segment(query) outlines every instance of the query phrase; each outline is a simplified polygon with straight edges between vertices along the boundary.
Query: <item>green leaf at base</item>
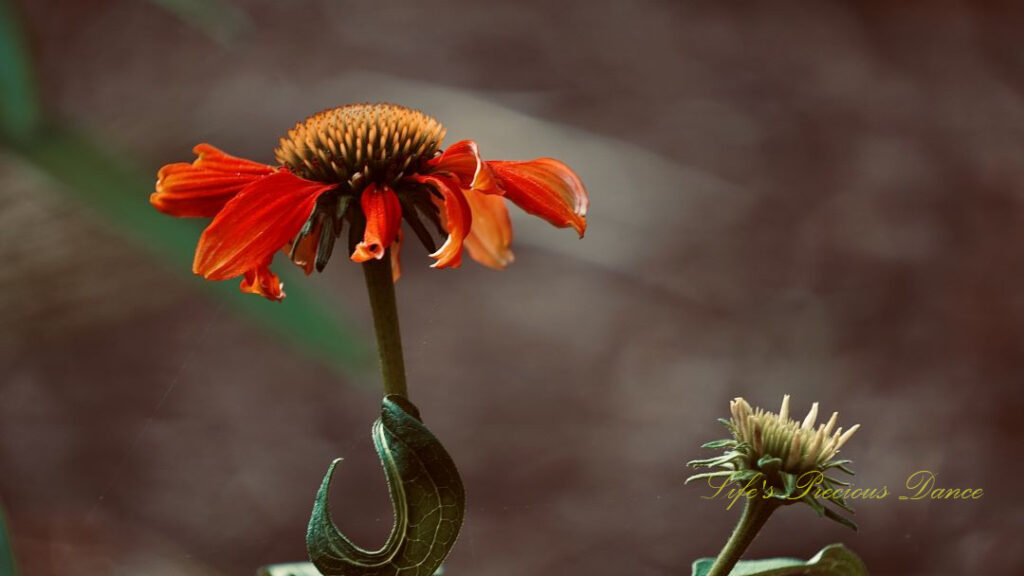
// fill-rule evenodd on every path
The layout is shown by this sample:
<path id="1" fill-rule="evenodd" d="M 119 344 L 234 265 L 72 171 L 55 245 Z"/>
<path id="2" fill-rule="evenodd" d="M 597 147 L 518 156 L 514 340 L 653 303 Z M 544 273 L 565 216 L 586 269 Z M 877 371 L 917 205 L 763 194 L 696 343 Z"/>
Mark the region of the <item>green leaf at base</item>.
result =
<path id="1" fill-rule="evenodd" d="M 381 417 L 373 424 L 372 437 L 384 469 L 392 502 L 395 521 L 387 542 L 378 550 L 370 551 L 357 546 L 341 533 L 331 520 L 328 502 L 328 490 L 338 460 L 332 463 L 318 491 L 307 534 L 307 546 L 312 563 L 326 576 L 432 576 L 454 544 L 462 523 L 465 503 L 462 483 L 454 463 L 442 445 L 420 421 L 416 407 L 400 395 L 389 395 L 384 398 Z"/>
<path id="2" fill-rule="evenodd" d="M 309 562 L 298 562 L 294 563 L 287 563 L 264 566 L 258 569 L 257 576 L 322 576 L 313 564 Z M 444 567 L 440 566 L 433 576 L 442 576 L 444 572 Z"/>
<path id="3" fill-rule="evenodd" d="M 264 566 L 258 569 L 257 576 L 321 576 L 320 573 L 312 563 L 308 562 L 296 562 L 294 563 L 287 563 Z"/>
<path id="4" fill-rule="evenodd" d="M 730 573 L 730 576 L 868 576 L 867 569 L 861 558 L 841 544 L 832 544 L 824 548 L 808 561 L 790 558 L 780 558 L 739 561 Z M 706 576 L 714 562 L 715 558 L 701 558 L 693 563 L 692 576 Z"/>

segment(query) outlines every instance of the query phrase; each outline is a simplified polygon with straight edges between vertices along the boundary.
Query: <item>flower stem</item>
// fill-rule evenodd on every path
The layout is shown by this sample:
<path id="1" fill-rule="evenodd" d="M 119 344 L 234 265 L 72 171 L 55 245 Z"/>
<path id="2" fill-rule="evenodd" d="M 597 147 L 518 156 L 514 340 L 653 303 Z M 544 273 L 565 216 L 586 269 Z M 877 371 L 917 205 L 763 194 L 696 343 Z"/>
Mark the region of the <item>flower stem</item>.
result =
<path id="1" fill-rule="evenodd" d="M 408 397 L 400 332 L 392 273 L 390 249 L 378 260 L 372 259 L 362 264 L 373 316 L 383 383 L 384 395 L 397 394 Z"/>
<path id="2" fill-rule="evenodd" d="M 764 499 L 758 495 L 747 500 L 742 516 L 729 539 L 719 554 L 706 576 L 727 576 L 738 561 L 746 549 L 755 538 L 770 516 L 779 505 L 778 501 L 771 499 Z"/>

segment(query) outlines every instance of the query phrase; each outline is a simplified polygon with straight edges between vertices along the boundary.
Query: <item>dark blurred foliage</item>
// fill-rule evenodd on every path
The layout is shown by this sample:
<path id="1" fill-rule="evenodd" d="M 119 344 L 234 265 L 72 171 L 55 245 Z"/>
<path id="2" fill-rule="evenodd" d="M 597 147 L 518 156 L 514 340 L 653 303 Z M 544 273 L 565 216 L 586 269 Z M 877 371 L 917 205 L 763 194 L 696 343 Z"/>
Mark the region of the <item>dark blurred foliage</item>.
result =
<path id="1" fill-rule="evenodd" d="M 859 533 L 849 533 L 795 507 L 779 512 L 749 554 L 807 556 L 831 541 L 845 541 L 876 574 L 1012 574 L 1024 571 L 1024 512 L 1016 485 L 1024 350 L 1024 6 L 1014 2 L 465 2 L 235 2 L 197 13 L 188 2 L 30 0 L 17 4 L 46 121 L 144 176 L 168 162 L 185 160 L 200 140 L 264 162 L 283 131 L 313 111 L 358 100 L 393 100 L 434 114 L 450 128 L 450 139 L 477 138 L 488 158 L 560 157 L 578 170 L 591 191 L 590 229 L 583 241 L 516 216 L 517 263 L 500 274 L 467 263 L 461 271 L 429 271 L 422 251 L 407 250 L 399 291 L 412 397 L 460 466 L 468 494 L 467 525 L 447 565 L 448 574 L 687 574 L 691 560 L 717 552 L 738 512 L 681 482 L 734 395 L 774 409 L 785 392 L 802 411 L 814 400 L 862 429 L 846 449 L 862 485 L 897 491 L 912 471 L 930 469 L 943 487 L 983 487 L 986 497 L 975 502 L 857 502 Z M 334 512 L 341 529 L 366 546 L 382 541 L 391 522 L 383 479 L 367 435 L 380 400 L 372 375 L 339 373 L 234 306 L 234 283 L 213 295 L 188 271 L 188 235 L 159 249 L 133 216 L 147 209 L 148 188 L 125 192 L 120 212 L 101 207 L 91 167 L 55 154 L 45 163 L 8 138 L 0 160 L 1 269 L 0 492 L 22 574 L 247 574 L 261 564 L 299 559 L 313 494 L 330 459 L 342 455 Z M 351 323 L 347 338 L 370 337 L 363 283 L 355 267 L 338 258 L 323 275 L 288 282 Z M 343 344 L 321 336 L 323 354 Z"/>

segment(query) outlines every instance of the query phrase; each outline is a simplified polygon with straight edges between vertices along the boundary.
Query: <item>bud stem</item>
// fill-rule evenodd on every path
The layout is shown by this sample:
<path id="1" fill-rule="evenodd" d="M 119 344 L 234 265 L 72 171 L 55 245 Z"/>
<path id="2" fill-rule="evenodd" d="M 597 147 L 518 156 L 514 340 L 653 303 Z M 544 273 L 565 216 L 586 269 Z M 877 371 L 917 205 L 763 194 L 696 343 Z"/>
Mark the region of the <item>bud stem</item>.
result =
<path id="1" fill-rule="evenodd" d="M 772 499 L 765 499 L 759 494 L 747 500 L 743 513 L 731 536 L 719 554 L 706 576 L 727 576 L 774 511 L 780 505 L 778 500 Z"/>
<path id="2" fill-rule="evenodd" d="M 395 394 L 408 397 L 403 356 L 391 264 L 390 248 L 380 260 L 372 259 L 362 264 L 374 322 L 383 384 L 384 395 Z"/>

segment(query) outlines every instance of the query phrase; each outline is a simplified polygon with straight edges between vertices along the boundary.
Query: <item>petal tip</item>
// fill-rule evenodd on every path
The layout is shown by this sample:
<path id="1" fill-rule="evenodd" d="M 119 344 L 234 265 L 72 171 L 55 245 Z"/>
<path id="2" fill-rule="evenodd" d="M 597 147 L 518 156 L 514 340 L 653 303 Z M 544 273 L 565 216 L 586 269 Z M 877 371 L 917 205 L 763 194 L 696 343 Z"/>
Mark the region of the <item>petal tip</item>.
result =
<path id="1" fill-rule="evenodd" d="M 351 260 L 358 263 L 363 263 L 373 259 L 378 260 L 382 259 L 386 251 L 381 244 L 377 243 L 367 245 L 365 242 L 360 242 L 350 257 Z"/>

